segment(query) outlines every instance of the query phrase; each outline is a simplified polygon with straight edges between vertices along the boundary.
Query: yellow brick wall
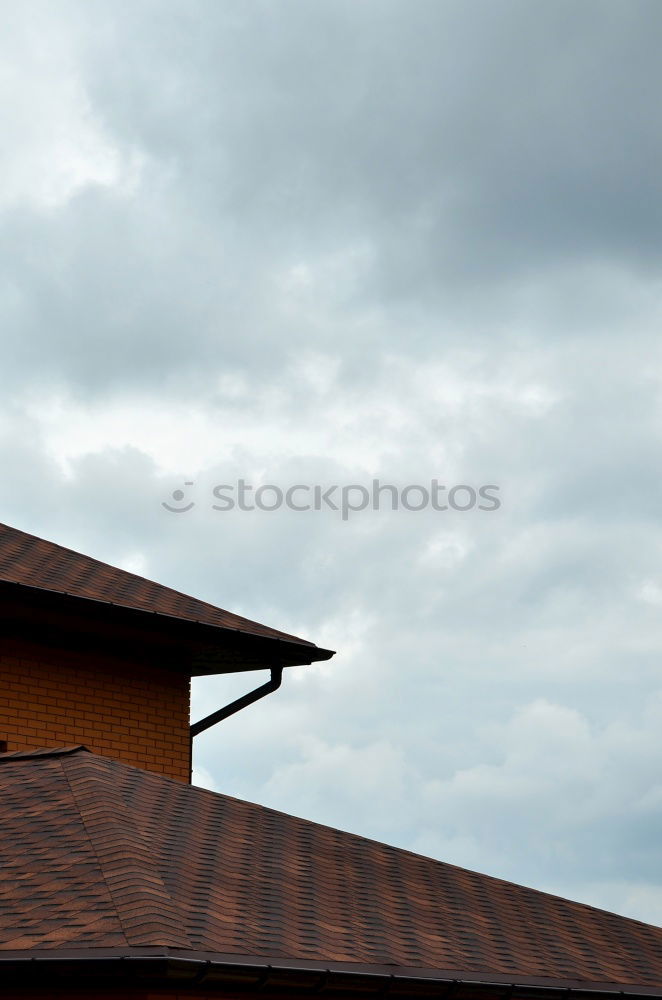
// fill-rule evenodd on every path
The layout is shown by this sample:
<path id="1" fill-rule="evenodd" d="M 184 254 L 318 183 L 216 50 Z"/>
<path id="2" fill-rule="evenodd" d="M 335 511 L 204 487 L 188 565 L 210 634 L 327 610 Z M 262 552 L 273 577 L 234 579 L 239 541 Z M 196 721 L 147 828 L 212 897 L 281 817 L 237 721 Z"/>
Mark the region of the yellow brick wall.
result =
<path id="1" fill-rule="evenodd" d="M 0 741 L 6 741 L 8 752 L 83 743 L 93 752 L 185 782 L 189 780 L 190 752 L 189 731 L 190 677 L 112 656 L 65 652 L 17 639 L 0 640 Z"/>

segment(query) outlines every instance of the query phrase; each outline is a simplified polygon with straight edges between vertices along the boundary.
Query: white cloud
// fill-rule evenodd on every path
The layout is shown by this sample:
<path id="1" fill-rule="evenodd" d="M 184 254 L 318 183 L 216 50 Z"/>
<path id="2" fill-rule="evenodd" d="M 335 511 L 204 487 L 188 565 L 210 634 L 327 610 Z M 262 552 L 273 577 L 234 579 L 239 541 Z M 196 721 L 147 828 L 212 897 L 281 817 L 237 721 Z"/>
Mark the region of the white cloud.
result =
<path id="1" fill-rule="evenodd" d="M 208 771 L 203 768 L 198 767 L 194 767 L 192 774 L 192 784 L 198 787 L 206 789 L 215 792 L 219 792 L 221 791 L 212 775 Z"/>
<path id="2" fill-rule="evenodd" d="M 646 603 L 657 607 L 662 606 L 662 585 L 654 580 L 643 581 L 637 591 L 637 597 L 642 601 Z"/>
<path id="3" fill-rule="evenodd" d="M 3 103 L 2 166 L 0 189 L 0 210 L 23 208 L 45 211 L 61 208 L 74 196 L 89 186 L 109 188 L 125 194 L 135 190 L 140 176 L 141 158 L 136 152 L 120 148 L 99 118 L 88 95 L 79 63 L 79 50 L 84 41 L 67 29 L 58 11 L 46 4 L 30 3 L 13 9 L 11 17 L 5 20 L 2 44 L 2 68 L 0 72 L 0 99 Z"/>

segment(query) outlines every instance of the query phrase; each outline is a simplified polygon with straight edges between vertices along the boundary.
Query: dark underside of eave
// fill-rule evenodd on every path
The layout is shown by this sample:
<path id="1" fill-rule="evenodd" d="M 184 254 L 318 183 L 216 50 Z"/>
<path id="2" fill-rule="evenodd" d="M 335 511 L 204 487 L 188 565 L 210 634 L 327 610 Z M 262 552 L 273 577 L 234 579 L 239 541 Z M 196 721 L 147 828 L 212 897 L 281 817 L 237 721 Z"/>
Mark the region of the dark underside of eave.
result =
<path id="1" fill-rule="evenodd" d="M 312 644 L 295 635 L 278 630 L 167 586 L 0 522 L 0 579 L 6 583 L 52 595 L 73 596 L 83 601 L 115 606 L 201 625 L 207 625 L 300 646 Z"/>
<path id="2" fill-rule="evenodd" d="M 331 658 L 335 653 L 307 642 L 259 635 L 233 628 L 193 621 L 163 614 L 0 580 L 0 625 L 3 635 L 34 639 L 53 646 L 84 651 L 103 649 L 108 652 L 126 656 L 127 651 L 159 666 L 197 676 L 309 664 Z"/>
<path id="3" fill-rule="evenodd" d="M 565 997 L 662 997 L 662 987 L 537 977 L 516 977 L 476 972 L 334 962 L 297 961 L 179 950 L 169 948 L 147 947 L 128 949 L 59 949 L 0 952 L 0 990 L 15 987 L 23 989 L 47 986 L 60 990 L 74 985 L 78 991 L 85 986 L 105 988 L 152 986 L 179 987 L 189 992 L 198 990 L 268 995 L 341 995 L 438 997 L 447 1000 L 470 1000 L 490 997 L 499 1000 Z"/>

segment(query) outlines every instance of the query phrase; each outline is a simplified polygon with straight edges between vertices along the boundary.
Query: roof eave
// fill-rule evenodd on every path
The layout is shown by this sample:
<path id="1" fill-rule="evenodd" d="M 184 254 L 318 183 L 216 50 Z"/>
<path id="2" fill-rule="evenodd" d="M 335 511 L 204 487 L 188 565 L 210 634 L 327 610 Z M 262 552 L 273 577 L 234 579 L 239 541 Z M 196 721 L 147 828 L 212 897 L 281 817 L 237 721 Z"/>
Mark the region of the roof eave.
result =
<path id="1" fill-rule="evenodd" d="M 9 581 L 0 581 L 0 591 L 17 593 L 24 596 L 35 606 L 48 606 L 58 613 L 65 612 L 79 614 L 85 609 L 93 609 L 96 616 L 113 624 L 124 624 L 137 630 L 145 640 L 158 631 L 165 638 L 177 639 L 181 644 L 195 650 L 195 654 L 190 661 L 181 666 L 192 676 L 266 668 L 272 665 L 288 666 L 305 665 L 330 659 L 336 652 L 295 637 L 263 634 L 236 627 L 212 624 L 156 611 L 149 611 L 116 602 L 102 600 Z M 255 656 L 254 661 L 229 669 L 219 662 L 228 642 L 239 644 Z"/>
<path id="2" fill-rule="evenodd" d="M 522 976 L 510 976 L 471 971 L 443 970 L 385 965 L 224 955 L 159 947 L 135 948 L 0 951 L 0 978 L 3 984 L 20 983 L 24 986 L 43 981 L 62 984 L 73 978 L 77 984 L 105 982 L 179 984 L 186 988 L 204 985 L 205 989 L 234 987 L 250 993 L 253 988 L 264 992 L 281 991 L 289 986 L 320 992 L 351 988 L 353 992 L 405 994 L 439 997 L 439 987 L 447 987 L 443 994 L 457 1000 L 477 996 L 539 998 L 572 994 L 576 997 L 618 996 L 632 998 L 662 998 L 662 986 Z"/>

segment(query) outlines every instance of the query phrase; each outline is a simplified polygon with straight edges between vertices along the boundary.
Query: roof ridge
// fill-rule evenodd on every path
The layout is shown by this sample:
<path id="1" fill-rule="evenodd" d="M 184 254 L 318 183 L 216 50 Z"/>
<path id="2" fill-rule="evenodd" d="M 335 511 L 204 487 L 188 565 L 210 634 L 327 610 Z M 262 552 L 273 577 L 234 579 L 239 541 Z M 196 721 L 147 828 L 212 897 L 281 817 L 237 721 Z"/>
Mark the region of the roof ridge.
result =
<path id="1" fill-rule="evenodd" d="M 159 945 L 188 949 L 192 946 L 178 907 L 172 898 L 154 861 L 154 852 L 146 834 L 138 829 L 112 775 L 114 761 L 95 755 L 88 757 L 65 756 L 60 765 L 69 786 L 117 913 L 124 934 L 130 946 Z"/>

